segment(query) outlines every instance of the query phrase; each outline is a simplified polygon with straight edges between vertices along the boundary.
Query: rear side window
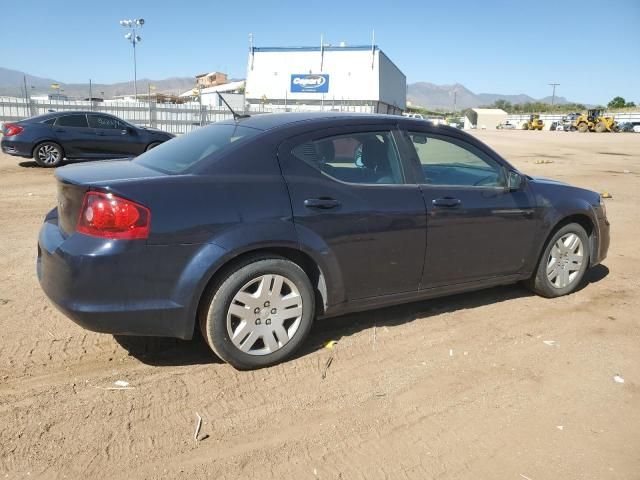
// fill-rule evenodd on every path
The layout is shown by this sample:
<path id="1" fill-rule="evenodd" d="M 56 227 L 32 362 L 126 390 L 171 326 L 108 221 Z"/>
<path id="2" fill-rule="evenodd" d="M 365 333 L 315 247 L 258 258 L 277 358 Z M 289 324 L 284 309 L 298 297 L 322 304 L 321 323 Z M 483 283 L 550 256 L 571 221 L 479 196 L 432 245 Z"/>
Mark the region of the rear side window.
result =
<path id="1" fill-rule="evenodd" d="M 244 142 L 260 133 L 261 130 L 235 125 L 215 124 L 207 127 L 200 128 L 183 136 L 172 139 L 137 157 L 134 161 L 151 168 L 167 173 L 183 173 L 203 160 L 212 158 L 221 154 L 233 145 Z"/>
<path id="2" fill-rule="evenodd" d="M 296 145 L 292 151 L 293 156 L 307 163 L 329 177 L 343 182 L 359 184 L 399 184 L 404 182 L 398 154 L 390 131 L 382 132 L 362 132 L 329 137 Z"/>
<path id="3" fill-rule="evenodd" d="M 81 115 L 69 115 L 58 117 L 56 122 L 56 126 L 71 127 L 88 128 L 88 124 L 86 115 Z"/>
<path id="4" fill-rule="evenodd" d="M 52 118 L 47 120 L 41 123 L 44 123 L 42 124 L 53 125 L 55 123 L 56 119 L 57 118 Z"/>

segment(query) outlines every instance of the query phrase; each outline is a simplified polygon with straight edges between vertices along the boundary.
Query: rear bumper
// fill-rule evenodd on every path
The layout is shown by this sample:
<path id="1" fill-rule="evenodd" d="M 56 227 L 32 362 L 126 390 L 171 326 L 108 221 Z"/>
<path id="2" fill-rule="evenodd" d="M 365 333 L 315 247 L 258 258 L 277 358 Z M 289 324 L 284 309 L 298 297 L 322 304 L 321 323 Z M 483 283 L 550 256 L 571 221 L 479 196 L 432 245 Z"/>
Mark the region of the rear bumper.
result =
<path id="1" fill-rule="evenodd" d="M 11 155 L 16 156 L 27 158 L 31 158 L 33 145 L 29 143 L 12 140 L 10 139 L 15 137 L 4 137 L 0 143 L 0 149 L 3 153 Z"/>
<path id="2" fill-rule="evenodd" d="M 174 337 L 186 339 L 192 338 L 200 286 L 202 272 L 198 272 L 193 260 L 203 246 L 193 245 L 157 246 L 146 245 L 143 241 L 105 240 L 77 234 L 64 238 L 57 225 L 57 219 L 45 221 L 40 232 L 38 246 L 37 273 L 42 289 L 59 310 L 80 326 L 93 331 L 112 334 Z"/>

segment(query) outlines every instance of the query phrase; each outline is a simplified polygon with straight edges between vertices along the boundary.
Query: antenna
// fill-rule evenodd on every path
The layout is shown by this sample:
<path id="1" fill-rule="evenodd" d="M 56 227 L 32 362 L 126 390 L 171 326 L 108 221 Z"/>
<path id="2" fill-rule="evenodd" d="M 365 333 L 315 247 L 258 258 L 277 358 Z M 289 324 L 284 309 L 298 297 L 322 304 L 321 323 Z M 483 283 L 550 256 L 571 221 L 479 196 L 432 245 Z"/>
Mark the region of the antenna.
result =
<path id="1" fill-rule="evenodd" d="M 322 72 L 323 68 L 323 61 L 324 49 L 324 45 L 323 34 L 321 34 L 320 39 L 320 54 L 321 58 L 320 59 L 320 72 Z"/>
<path id="2" fill-rule="evenodd" d="M 239 114 L 232 109 L 231 107 L 224 98 L 218 90 L 217 92 L 216 92 L 219 98 L 226 106 L 231 112 L 233 116 L 236 121 L 239 119 L 245 118 L 249 118 L 251 116 L 247 114 Z"/>
<path id="3" fill-rule="evenodd" d="M 374 69 L 375 53 L 375 29 L 372 29 L 372 70 Z"/>
<path id="4" fill-rule="evenodd" d="M 254 56 L 254 37 L 253 33 L 249 33 L 249 42 L 250 62 L 250 69 L 253 70 Z"/>

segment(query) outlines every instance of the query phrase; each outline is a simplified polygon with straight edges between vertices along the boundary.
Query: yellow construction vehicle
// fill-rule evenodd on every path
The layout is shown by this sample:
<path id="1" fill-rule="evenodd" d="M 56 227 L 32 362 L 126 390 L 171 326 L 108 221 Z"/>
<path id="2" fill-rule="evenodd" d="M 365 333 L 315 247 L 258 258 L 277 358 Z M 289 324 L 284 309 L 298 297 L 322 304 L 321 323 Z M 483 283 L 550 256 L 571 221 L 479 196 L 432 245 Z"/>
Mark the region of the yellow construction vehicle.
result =
<path id="1" fill-rule="evenodd" d="M 524 121 L 520 127 L 524 130 L 542 130 L 544 126 L 544 122 L 540 118 L 540 114 L 531 114 L 528 121 Z"/>
<path id="2" fill-rule="evenodd" d="M 583 113 L 573 121 L 573 127 L 581 132 L 595 132 L 599 133 L 606 132 L 613 132 L 617 131 L 617 125 L 612 116 L 602 116 L 602 110 L 598 109 L 589 109 L 586 114 Z"/>

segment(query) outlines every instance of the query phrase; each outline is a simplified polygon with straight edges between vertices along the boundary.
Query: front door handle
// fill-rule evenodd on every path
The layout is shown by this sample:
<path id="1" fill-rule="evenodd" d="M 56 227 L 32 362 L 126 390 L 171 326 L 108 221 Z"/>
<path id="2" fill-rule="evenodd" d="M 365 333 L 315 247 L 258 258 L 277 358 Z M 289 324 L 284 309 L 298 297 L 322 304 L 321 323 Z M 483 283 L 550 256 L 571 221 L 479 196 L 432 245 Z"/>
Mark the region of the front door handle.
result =
<path id="1" fill-rule="evenodd" d="M 304 206 L 308 208 L 326 209 L 330 209 L 335 208 L 340 206 L 342 204 L 338 200 L 331 198 L 313 198 L 304 200 Z"/>
<path id="2" fill-rule="evenodd" d="M 459 206 L 462 202 L 459 199 L 451 197 L 442 197 L 444 198 L 439 198 L 432 200 L 432 205 L 438 207 L 455 207 Z"/>

